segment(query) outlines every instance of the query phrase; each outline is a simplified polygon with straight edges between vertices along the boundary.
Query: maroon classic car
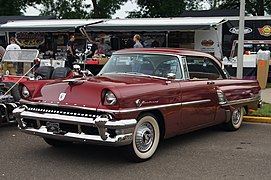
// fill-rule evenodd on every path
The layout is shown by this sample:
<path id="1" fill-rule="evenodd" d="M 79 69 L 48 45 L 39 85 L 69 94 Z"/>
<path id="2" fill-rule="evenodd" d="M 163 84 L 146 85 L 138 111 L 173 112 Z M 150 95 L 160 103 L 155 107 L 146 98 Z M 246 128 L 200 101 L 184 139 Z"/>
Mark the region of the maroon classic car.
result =
<path id="1" fill-rule="evenodd" d="M 53 146 L 60 146 L 75 142 L 82 142 L 116 146 L 125 146 L 125 150 L 134 161 L 143 161 L 152 157 L 157 149 L 160 140 L 206 127 L 219 124 L 228 130 L 233 131 L 239 129 L 241 125 L 243 114 L 250 109 L 257 109 L 261 103 L 260 94 L 260 88 L 257 81 L 251 80 L 231 79 L 224 70 L 222 63 L 209 54 L 193 50 L 175 49 L 149 49 L 128 49 L 115 52 L 97 76 L 64 80 L 46 84 L 37 81 L 25 82 L 20 84 L 22 100 L 20 101 L 22 105 L 13 111 L 17 119 L 21 131 L 42 137 L 47 143 Z"/>

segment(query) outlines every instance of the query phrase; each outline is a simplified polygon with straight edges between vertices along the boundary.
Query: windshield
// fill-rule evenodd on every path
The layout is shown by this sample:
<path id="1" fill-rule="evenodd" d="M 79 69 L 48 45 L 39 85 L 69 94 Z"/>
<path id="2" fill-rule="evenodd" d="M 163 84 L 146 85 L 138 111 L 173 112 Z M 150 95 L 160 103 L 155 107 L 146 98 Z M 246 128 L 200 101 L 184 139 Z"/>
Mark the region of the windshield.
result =
<path id="1" fill-rule="evenodd" d="M 99 75 L 110 73 L 125 73 L 141 75 L 148 75 L 160 77 L 167 77 L 168 73 L 172 73 L 176 74 L 176 79 L 181 79 L 182 77 L 180 69 L 180 66 L 178 57 L 171 55 L 149 54 L 115 54 L 117 55 L 112 55 L 110 59 L 100 72 Z"/>
<path id="2" fill-rule="evenodd" d="M 2 62 L 2 67 L 0 73 L 4 75 L 11 75 L 18 76 L 22 76 L 29 71 L 33 64 L 34 63 L 22 62 Z M 33 74 L 32 70 L 31 72 L 28 73 L 28 75 Z"/>
<path id="3" fill-rule="evenodd" d="M 37 58 L 38 54 L 38 50 L 32 49 L 24 49 L 22 50 L 10 50 L 6 51 L 1 62 L 2 64 L 0 73 L 6 75 L 10 75 L 21 76 L 23 75 L 30 70 L 33 65 L 35 59 Z M 28 75 L 34 73 L 30 71 Z"/>

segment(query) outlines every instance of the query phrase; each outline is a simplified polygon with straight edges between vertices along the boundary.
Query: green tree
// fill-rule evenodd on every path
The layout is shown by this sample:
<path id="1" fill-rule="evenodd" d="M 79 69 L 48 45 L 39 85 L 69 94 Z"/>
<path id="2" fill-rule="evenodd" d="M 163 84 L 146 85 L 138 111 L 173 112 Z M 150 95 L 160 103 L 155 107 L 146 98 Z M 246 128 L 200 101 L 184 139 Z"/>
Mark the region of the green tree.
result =
<path id="1" fill-rule="evenodd" d="M 124 3 L 128 1 L 129 0 L 92 0 L 92 5 L 93 9 L 90 15 L 93 18 L 111 18 L 111 15 L 115 14 L 117 10 L 119 10 Z"/>
<path id="2" fill-rule="evenodd" d="M 40 4 L 41 2 L 41 0 L 0 0 L 0 16 L 4 16 L 23 15 L 23 13 L 29 5 L 30 6 L 34 6 L 36 4 Z"/>
<path id="3" fill-rule="evenodd" d="M 201 7 L 200 2 L 202 1 L 196 0 L 189 0 L 191 1 L 185 0 L 136 0 L 137 5 L 139 6 L 139 10 L 137 11 L 130 11 L 128 17 L 132 18 L 145 17 L 175 17 L 180 16 L 181 13 L 185 10 L 193 10 L 198 9 Z"/>
<path id="4" fill-rule="evenodd" d="M 41 10 L 41 15 L 51 16 L 55 16 L 60 19 L 74 19 L 87 18 L 89 15 L 88 11 L 87 13 L 87 8 L 90 6 L 84 2 L 86 1 L 84 0 L 42 0 L 42 4 L 43 6 Z"/>
<path id="5" fill-rule="evenodd" d="M 111 14 L 112 15 L 128 0 L 91 0 L 91 2 L 86 0 L 42 0 L 43 7 L 41 10 L 41 15 L 48 15 L 55 16 L 58 18 L 72 19 L 93 18 L 111 18 Z"/>
<path id="6" fill-rule="evenodd" d="M 246 13 L 251 15 L 258 16 L 262 16 L 266 13 L 264 12 L 270 13 L 271 11 L 271 0 L 246 0 Z M 239 9 L 240 5 L 240 1 L 238 0 L 207 0 L 207 3 L 209 3 L 212 10 L 213 9 Z"/>

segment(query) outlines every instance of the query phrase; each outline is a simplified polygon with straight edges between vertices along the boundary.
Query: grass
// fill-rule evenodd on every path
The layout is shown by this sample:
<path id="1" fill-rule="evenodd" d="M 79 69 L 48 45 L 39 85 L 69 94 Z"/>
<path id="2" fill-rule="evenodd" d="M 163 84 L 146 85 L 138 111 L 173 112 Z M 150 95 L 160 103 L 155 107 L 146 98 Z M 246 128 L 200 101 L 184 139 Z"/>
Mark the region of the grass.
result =
<path id="1" fill-rule="evenodd" d="M 265 117 L 271 117 L 271 104 L 267 103 L 263 103 L 263 107 L 254 112 L 253 112 L 250 114 L 248 114 L 252 116 Z"/>
<path id="2" fill-rule="evenodd" d="M 267 83 L 266 89 L 267 88 L 271 88 L 271 83 Z"/>

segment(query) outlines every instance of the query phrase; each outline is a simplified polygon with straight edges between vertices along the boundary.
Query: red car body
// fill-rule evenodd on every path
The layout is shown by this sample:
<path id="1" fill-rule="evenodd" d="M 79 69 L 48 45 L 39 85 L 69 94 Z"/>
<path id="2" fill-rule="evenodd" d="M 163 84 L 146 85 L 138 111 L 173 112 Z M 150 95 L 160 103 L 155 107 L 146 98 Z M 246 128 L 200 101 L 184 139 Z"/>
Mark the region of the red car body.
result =
<path id="1" fill-rule="evenodd" d="M 236 130 L 240 127 L 244 110 L 255 109 L 261 104 L 260 93 L 260 88 L 257 81 L 253 80 L 232 79 L 227 76 L 220 61 L 209 54 L 193 50 L 177 49 L 146 49 L 128 49 L 115 52 L 100 74 L 94 77 L 65 80 L 59 80 L 45 84 L 38 81 L 24 82 L 19 85 L 28 89 L 30 96 L 24 98 L 20 101 L 22 106 L 14 110 L 20 129 L 24 132 L 43 137 L 48 144 L 55 146 L 70 142 L 87 142 L 108 145 L 127 145 L 127 151 L 132 158 L 137 161 L 143 161 L 149 159 L 154 153 L 161 138 L 167 138 L 217 124 L 223 124 L 228 130 Z M 102 73 L 115 66 L 121 66 L 120 72 L 127 66 L 136 67 L 137 61 L 141 66 L 141 71 L 144 64 L 152 69 L 151 74 L 142 74 L 123 72 Z M 143 58 L 136 61 L 132 58 L 143 56 Z"/>

